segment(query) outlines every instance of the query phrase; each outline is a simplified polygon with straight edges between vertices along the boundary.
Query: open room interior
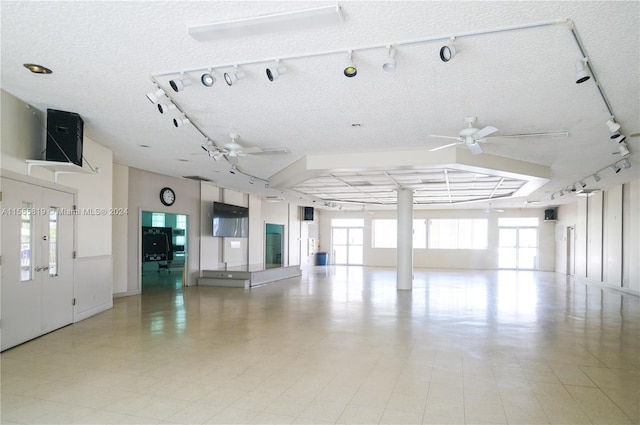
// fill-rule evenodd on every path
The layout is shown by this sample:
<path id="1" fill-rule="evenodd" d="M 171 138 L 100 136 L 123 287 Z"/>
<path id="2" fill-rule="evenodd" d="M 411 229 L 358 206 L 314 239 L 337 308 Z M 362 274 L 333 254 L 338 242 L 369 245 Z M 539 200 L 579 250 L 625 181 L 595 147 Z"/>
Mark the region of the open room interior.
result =
<path id="1" fill-rule="evenodd" d="M 0 2 L 1 232 L 1 423 L 177 423 L 640 424 L 640 88 L 640 2 L 602 2 L 329 2 L 317 1 Z"/>

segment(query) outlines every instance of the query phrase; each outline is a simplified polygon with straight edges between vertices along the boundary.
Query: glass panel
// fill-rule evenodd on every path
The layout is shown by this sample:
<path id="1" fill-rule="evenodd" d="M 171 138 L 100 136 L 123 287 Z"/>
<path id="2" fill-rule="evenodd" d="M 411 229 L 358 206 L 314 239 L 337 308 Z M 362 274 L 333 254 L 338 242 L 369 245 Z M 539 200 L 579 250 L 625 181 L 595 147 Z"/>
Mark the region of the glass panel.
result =
<path id="1" fill-rule="evenodd" d="M 426 243 L 427 239 L 427 224 L 426 220 L 422 219 L 418 219 L 413 221 L 413 248 L 425 248 L 427 247 Z"/>
<path id="2" fill-rule="evenodd" d="M 49 276 L 58 276 L 58 242 L 57 238 L 58 226 L 58 208 L 54 207 L 50 207 L 49 220 L 49 230 L 48 234 L 49 244 Z"/>
<path id="3" fill-rule="evenodd" d="M 537 229 L 519 229 L 519 247 L 526 247 L 530 248 L 537 247 Z"/>
<path id="4" fill-rule="evenodd" d="M 348 240 L 347 239 L 347 229 L 333 229 L 333 244 L 336 245 L 346 245 Z"/>
<path id="5" fill-rule="evenodd" d="M 517 244 L 517 229 L 499 229 L 499 247 L 511 247 L 515 248 Z"/>
<path id="6" fill-rule="evenodd" d="M 359 265 L 363 263 L 363 247 L 361 246 L 349 246 L 348 249 L 348 264 L 355 265 Z"/>
<path id="7" fill-rule="evenodd" d="M 517 252 L 515 248 L 499 248 L 498 251 L 499 258 L 498 267 L 502 269 L 515 269 L 517 265 L 516 260 L 516 252 Z"/>
<path id="8" fill-rule="evenodd" d="M 364 227 L 364 219 L 332 219 L 331 222 L 331 226 L 334 227 Z"/>
<path id="9" fill-rule="evenodd" d="M 34 224 L 31 212 L 33 208 L 33 203 L 24 202 L 22 203 L 21 224 L 21 281 L 28 281 L 33 279 L 33 228 Z"/>
<path id="10" fill-rule="evenodd" d="M 152 227 L 165 227 L 165 214 L 163 213 L 152 213 Z"/>
<path id="11" fill-rule="evenodd" d="M 537 248 L 520 248 L 518 252 L 518 268 L 523 269 L 536 269 L 536 256 Z"/>
<path id="12" fill-rule="evenodd" d="M 349 244 L 352 245 L 363 245 L 363 229 L 359 228 L 351 228 L 353 229 L 349 229 Z"/>
<path id="13" fill-rule="evenodd" d="M 499 217 L 498 220 L 498 227 L 537 227 L 539 224 L 539 219 L 536 217 Z"/>
<path id="14" fill-rule="evenodd" d="M 395 219 L 375 219 L 372 224 L 373 236 L 372 244 L 374 248 L 395 248 L 397 241 L 397 225 Z"/>
<path id="15" fill-rule="evenodd" d="M 347 247 L 345 246 L 334 246 L 334 260 L 335 264 L 347 264 Z"/>

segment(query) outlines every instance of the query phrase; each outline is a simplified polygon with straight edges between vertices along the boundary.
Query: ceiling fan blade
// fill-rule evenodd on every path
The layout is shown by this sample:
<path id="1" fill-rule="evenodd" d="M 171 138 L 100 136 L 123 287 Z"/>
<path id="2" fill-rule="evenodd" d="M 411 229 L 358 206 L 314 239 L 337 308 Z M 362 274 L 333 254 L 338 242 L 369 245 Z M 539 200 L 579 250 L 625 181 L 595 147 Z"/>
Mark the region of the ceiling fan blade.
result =
<path id="1" fill-rule="evenodd" d="M 271 149 L 260 149 L 259 151 L 253 152 L 246 152 L 255 155 L 261 155 L 282 154 L 289 154 L 290 150 L 287 148 L 273 148 Z"/>
<path id="2" fill-rule="evenodd" d="M 459 140 L 458 142 L 452 143 L 438 147 L 428 150 L 431 152 L 432 152 L 447 148 L 457 145 L 461 143 Z"/>
<path id="3" fill-rule="evenodd" d="M 460 137 L 449 136 L 439 135 L 430 135 L 427 137 L 437 138 L 450 139 L 457 140 L 461 140 Z"/>
<path id="4" fill-rule="evenodd" d="M 234 156 L 226 154 L 225 157 L 231 164 L 238 165 L 239 159 L 238 161 L 238 156 L 234 155 Z"/>
<path id="5" fill-rule="evenodd" d="M 476 140 L 481 139 L 497 131 L 498 131 L 498 129 L 494 127 L 490 126 L 486 126 L 475 133 L 472 137 Z"/>
<path id="6" fill-rule="evenodd" d="M 499 135 L 491 136 L 488 138 L 543 138 L 566 137 L 570 136 L 568 131 L 556 131 L 554 132 L 541 132 L 527 133 L 504 135 Z"/>
<path id="7" fill-rule="evenodd" d="M 472 154 L 479 154 L 484 152 L 478 143 L 473 143 L 471 144 L 467 144 L 468 147 Z"/>

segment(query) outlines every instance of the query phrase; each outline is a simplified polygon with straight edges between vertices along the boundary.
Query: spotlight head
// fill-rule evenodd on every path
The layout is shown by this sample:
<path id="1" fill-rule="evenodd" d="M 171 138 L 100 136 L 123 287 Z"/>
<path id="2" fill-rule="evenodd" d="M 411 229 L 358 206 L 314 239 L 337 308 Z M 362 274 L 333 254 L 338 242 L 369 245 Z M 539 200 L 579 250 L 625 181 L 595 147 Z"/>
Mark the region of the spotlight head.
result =
<path id="1" fill-rule="evenodd" d="M 579 84 L 584 82 L 590 79 L 590 77 L 584 66 L 586 59 L 584 59 L 576 62 L 575 66 L 576 70 L 576 83 Z"/>
<path id="2" fill-rule="evenodd" d="M 245 78 L 245 74 L 243 72 L 239 71 L 237 65 L 234 70 L 234 72 L 224 73 L 224 79 L 228 86 L 231 86 L 239 80 Z"/>
<path id="3" fill-rule="evenodd" d="M 346 77 L 351 78 L 357 75 L 357 69 L 352 59 L 352 52 L 349 52 L 348 57 L 347 64 L 344 69 L 343 72 Z"/>
<path id="4" fill-rule="evenodd" d="M 287 68 L 283 66 L 282 67 L 277 60 L 275 64 L 274 64 L 274 65 L 269 67 L 265 70 L 268 80 L 272 82 L 278 79 L 279 76 L 286 73 L 287 72 Z"/>
<path id="5" fill-rule="evenodd" d="M 596 173 L 594 174 L 592 175 L 594 176 L 592 176 L 595 182 L 599 182 L 601 179 L 601 177 Z"/>
<path id="6" fill-rule="evenodd" d="M 623 167 L 625 169 L 629 169 L 631 166 L 631 164 L 628 158 L 625 158 L 623 162 L 622 168 Z"/>
<path id="7" fill-rule="evenodd" d="M 164 90 L 159 88 L 159 89 L 153 92 L 145 94 L 147 98 L 151 103 L 155 104 L 158 102 L 159 98 L 165 95 L 165 94 Z"/>
<path id="8" fill-rule="evenodd" d="M 173 121 L 175 127 L 180 127 L 190 122 L 188 118 L 184 117 L 186 118 L 174 118 Z"/>
<path id="9" fill-rule="evenodd" d="M 626 141 L 626 136 L 622 135 L 624 134 L 619 134 L 619 136 L 615 138 L 612 139 L 619 144 L 620 144 Z"/>
<path id="10" fill-rule="evenodd" d="M 169 111 L 177 109 L 176 105 L 172 103 L 168 104 L 157 104 L 157 107 L 160 113 L 163 114 L 169 112 Z"/>
<path id="11" fill-rule="evenodd" d="M 619 144 L 619 151 L 622 157 L 625 157 L 629 155 L 630 153 L 630 152 L 626 144 L 627 143 L 623 143 Z"/>
<path id="12" fill-rule="evenodd" d="M 611 134 L 610 139 L 615 139 L 620 136 L 620 125 L 617 123 L 612 119 L 609 120 L 605 122 Z"/>
<path id="13" fill-rule="evenodd" d="M 610 167 L 613 172 L 617 174 L 622 170 L 615 164 Z"/>
<path id="14" fill-rule="evenodd" d="M 447 62 L 454 58 L 456 53 L 456 50 L 453 44 L 449 44 L 442 47 L 441 47 L 439 55 L 440 55 L 440 59 L 444 62 Z"/>
<path id="15" fill-rule="evenodd" d="M 391 72 L 395 71 L 396 67 L 396 58 L 395 60 L 396 53 L 395 49 L 389 47 L 388 51 L 388 55 L 383 64 L 383 70 L 387 72 Z"/>
<path id="16" fill-rule="evenodd" d="M 188 79 L 177 79 L 179 78 L 171 80 L 170 79 L 169 83 L 171 87 L 175 92 L 179 92 L 183 90 L 186 87 L 190 86 L 192 83 L 192 81 Z"/>
<path id="17" fill-rule="evenodd" d="M 579 186 L 584 189 L 585 187 L 586 189 L 587 184 L 583 181 L 581 181 L 577 184 L 581 185 Z"/>
<path id="18" fill-rule="evenodd" d="M 232 164 L 231 167 L 230 172 L 231 174 L 235 174 L 237 170 L 237 168 L 235 164 Z"/>
<path id="19" fill-rule="evenodd" d="M 216 81 L 214 74 L 210 71 L 211 72 L 203 73 L 201 76 L 201 83 L 206 87 L 210 87 L 214 85 Z"/>
<path id="20" fill-rule="evenodd" d="M 551 200 L 555 200 L 555 195 L 556 194 L 552 193 L 551 198 Z"/>

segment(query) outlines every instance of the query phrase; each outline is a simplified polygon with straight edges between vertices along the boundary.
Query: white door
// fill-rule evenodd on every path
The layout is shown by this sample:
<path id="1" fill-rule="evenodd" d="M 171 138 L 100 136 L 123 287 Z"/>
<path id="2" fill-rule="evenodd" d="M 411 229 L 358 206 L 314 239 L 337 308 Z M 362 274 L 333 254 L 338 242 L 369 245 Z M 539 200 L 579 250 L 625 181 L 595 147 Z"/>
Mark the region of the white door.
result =
<path id="1" fill-rule="evenodd" d="M 3 258 L 1 292 L 2 332 L 2 350 L 6 349 L 71 323 L 73 319 L 73 248 L 74 232 L 72 211 L 73 205 L 73 194 L 58 191 L 8 179 L 3 179 L 2 220 L 2 238 Z"/>
<path id="2" fill-rule="evenodd" d="M 346 228 L 348 227 L 332 227 L 332 247 L 334 255 L 333 264 L 362 265 L 363 261 L 363 229 L 354 227 Z"/>
<path id="3" fill-rule="evenodd" d="M 514 227 L 516 228 L 501 227 L 499 230 L 499 249 L 498 265 L 500 269 L 522 269 L 533 270 L 537 269 L 538 243 L 537 244 L 538 235 L 537 228 L 528 228 Z"/>

